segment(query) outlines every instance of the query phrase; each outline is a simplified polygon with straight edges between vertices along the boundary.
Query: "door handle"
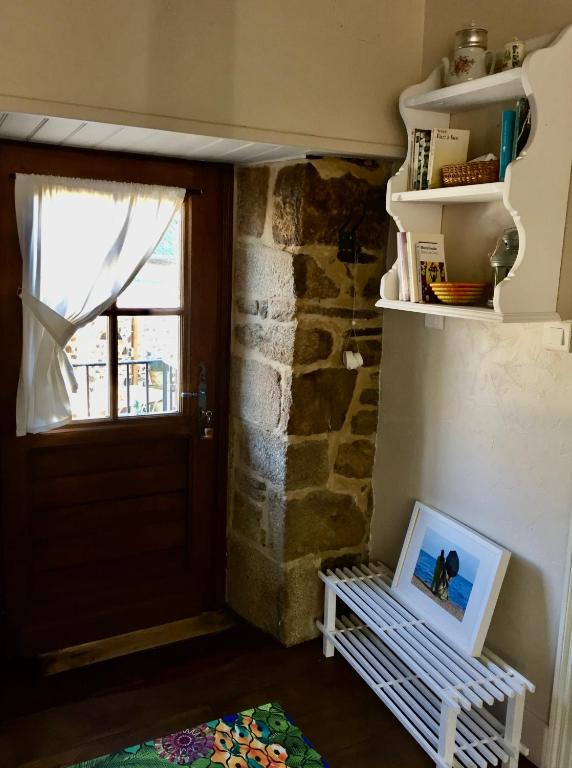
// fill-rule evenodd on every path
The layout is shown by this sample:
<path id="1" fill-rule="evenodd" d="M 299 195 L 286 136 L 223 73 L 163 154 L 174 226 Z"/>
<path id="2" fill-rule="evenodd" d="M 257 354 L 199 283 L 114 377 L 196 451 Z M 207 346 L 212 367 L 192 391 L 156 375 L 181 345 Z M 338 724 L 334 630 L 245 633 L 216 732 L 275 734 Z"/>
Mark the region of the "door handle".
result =
<path id="1" fill-rule="evenodd" d="M 198 389 L 194 391 L 181 392 L 181 398 L 196 398 L 198 405 L 198 429 L 199 439 L 213 439 L 214 435 L 214 412 L 208 408 L 207 367 L 206 363 L 202 360 L 198 366 Z"/>

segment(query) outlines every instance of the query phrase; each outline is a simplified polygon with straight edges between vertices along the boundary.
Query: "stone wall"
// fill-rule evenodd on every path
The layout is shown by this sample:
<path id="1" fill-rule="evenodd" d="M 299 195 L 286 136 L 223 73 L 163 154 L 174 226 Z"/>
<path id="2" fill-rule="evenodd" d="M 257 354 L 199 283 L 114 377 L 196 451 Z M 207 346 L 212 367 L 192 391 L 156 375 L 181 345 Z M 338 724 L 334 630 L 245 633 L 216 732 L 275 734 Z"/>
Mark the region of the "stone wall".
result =
<path id="1" fill-rule="evenodd" d="M 367 556 L 372 503 L 371 480 L 377 421 L 382 325 L 380 312 L 373 307 L 384 263 L 388 223 L 385 211 L 385 186 L 392 170 L 388 162 L 327 159 L 244 168 L 237 173 L 237 224 L 235 258 L 233 360 L 231 418 L 231 490 L 229 524 L 228 600 L 237 613 L 291 645 L 315 635 L 314 619 L 321 613 L 318 569 L 326 563 L 358 561 Z M 339 229 L 356 227 L 359 245 L 357 264 L 351 254 L 338 253 Z M 346 371 L 341 358 L 345 349 L 362 352 L 364 368 Z M 358 288 L 353 296 L 354 277 Z"/>

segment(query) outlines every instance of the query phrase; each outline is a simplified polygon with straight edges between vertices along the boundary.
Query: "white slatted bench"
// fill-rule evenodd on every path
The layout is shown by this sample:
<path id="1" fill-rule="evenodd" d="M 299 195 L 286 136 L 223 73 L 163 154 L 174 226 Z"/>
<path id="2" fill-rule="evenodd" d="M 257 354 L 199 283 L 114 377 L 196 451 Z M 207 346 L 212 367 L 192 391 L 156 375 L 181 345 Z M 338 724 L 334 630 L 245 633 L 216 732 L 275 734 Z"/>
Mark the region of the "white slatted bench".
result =
<path id="1" fill-rule="evenodd" d="M 331 657 L 337 649 L 411 734 L 439 768 L 486 768 L 490 765 L 508 764 L 508 768 L 517 768 L 519 753 L 529 753 L 520 741 L 526 691 L 534 692 L 534 685 L 485 648 L 480 658 L 474 658 L 453 648 L 390 590 L 391 574 L 382 564 L 372 564 L 320 573 L 325 584 L 324 621 L 317 624 L 323 635 L 324 656 Z M 501 723 L 490 711 L 491 706 L 506 699 L 505 723 Z M 336 616 L 338 597 L 348 609 L 347 615 Z"/>

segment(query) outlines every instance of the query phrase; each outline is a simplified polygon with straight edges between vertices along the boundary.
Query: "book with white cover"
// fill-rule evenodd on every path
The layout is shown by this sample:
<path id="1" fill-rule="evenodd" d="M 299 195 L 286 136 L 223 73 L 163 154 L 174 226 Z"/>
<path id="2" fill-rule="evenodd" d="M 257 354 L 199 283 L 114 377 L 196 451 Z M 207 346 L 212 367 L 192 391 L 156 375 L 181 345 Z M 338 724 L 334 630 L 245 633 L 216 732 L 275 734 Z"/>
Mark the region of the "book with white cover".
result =
<path id="1" fill-rule="evenodd" d="M 429 286 L 429 282 L 441 282 L 446 281 L 446 271 L 444 247 L 444 236 L 439 233 L 428 233 L 406 232 L 407 258 L 409 277 L 410 300 L 414 302 L 427 302 L 436 301 Z"/>
<path id="2" fill-rule="evenodd" d="M 399 300 L 404 301 L 410 301 L 410 296 L 409 275 L 407 255 L 407 248 L 406 233 L 401 231 L 397 233 L 397 257 L 399 288 Z"/>
<path id="3" fill-rule="evenodd" d="M 431 130 L 428 175 L 428 188 L 438 188 L 442 186 L 441 169 L 447 165 L 465 163 L 467 159 L 470 131 L 465 129 L 437 128 Z"/>

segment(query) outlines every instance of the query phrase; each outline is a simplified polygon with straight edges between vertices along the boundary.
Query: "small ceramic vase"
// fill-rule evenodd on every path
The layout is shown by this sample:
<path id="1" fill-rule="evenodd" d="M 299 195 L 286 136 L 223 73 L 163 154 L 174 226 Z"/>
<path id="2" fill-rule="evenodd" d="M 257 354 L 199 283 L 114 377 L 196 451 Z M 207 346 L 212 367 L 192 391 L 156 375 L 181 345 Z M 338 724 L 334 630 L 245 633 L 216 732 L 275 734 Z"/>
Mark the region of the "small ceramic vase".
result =
<path id="1" fill-rule="evenodd" d="M 502 67 L 503 71 L 522 66 L 525 53 L 525 45 L 520 39 L 515 38 L 510 42 L 506 43 L 504 47 L 503 59 L 503 63 Z"/>

